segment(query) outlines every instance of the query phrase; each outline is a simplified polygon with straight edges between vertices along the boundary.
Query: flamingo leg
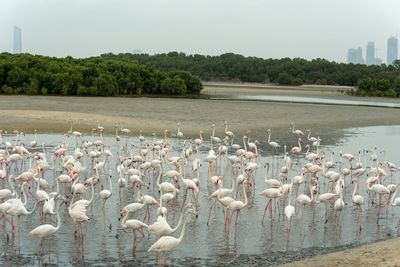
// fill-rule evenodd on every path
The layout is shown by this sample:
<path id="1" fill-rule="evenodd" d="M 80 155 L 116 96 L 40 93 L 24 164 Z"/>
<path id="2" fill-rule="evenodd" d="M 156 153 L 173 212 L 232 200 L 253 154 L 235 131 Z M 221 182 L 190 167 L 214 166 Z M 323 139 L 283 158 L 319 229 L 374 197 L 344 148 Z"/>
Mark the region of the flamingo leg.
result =
<path id="1" fill-rule="evenodd" d="M 209 224 L 209 222 L 212 210 L 215 205 L 216 205 L 217 200 L 216 198 L 214 202 L 210 207 L 207 223 L 207 227 Z"/>
<path id="2" fill-rule="evenodd" d="M 262 225 L 266 214 L 267 209 L 271 201 L 271 199 L 270 199 L 267 204 L 265 208 L 264 214 L 262 219 L 262 223 L 261 221 Z"/>
<path id="3" fill-rule="evenodd" d="M 134 236 L 133 243 L 133 254 L 134 254 L 136 247 L 136 236 L 135 231 L 136 230 L 132 229 L 133 233 L 133 238 Z"/>
<path id="4" fill-rule="evenodd" d="M 142 238 L 137 242 L 136 246 L 136 248 L 138 244 L 142 241 L 145 236 L 141 229 L 138 229 L 138 231 L 142 234 Z"/>
<path id="5" fill-rule="evenodd" d="M 235 241 L 236 239 L 237 226 L 237 222 L 240 209 L 239 211 L 238 209 L 235 222 Z"/>
<path id="6" fill-rule="evenodd" d="M 381 199 L 382 195 L 380 193 L 379 198 L 379 207 L 377 215 L 378 218 L 381 210 Z"/>

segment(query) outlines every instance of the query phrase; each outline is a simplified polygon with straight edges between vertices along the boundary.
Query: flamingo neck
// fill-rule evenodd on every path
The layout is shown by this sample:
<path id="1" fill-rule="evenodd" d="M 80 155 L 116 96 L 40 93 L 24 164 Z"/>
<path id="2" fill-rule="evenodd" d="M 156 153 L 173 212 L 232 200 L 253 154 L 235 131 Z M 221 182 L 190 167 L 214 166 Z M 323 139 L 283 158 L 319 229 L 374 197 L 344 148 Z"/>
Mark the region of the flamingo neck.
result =
<path id="1" fill-rule="evenodd" d="M 56 231 L 58 231 L 61 225 L 61 220 L 59 211 L 62 205 L 62 203 L 61 203 L 57 210 L 57 222 Z"/>
<path id="2" fill-rule="evenodd" d="M 234 192 L 235 186 L 235 179 L 233 175 L 232 176 L 232 181 L 231 192 Z"/>
<path id="3" fill-rule="evenodd" d="M 265 174 L 265 182 L 268 182 L 269 178 L 268 180 L 269 165 L 268 163 L 267 166 Z"/>
<path id="4" fill-rule="evenodd" d="M 24 200 L 23 203 L 24 207 L 27 203 L 27 195 L 26 195 L 24 186 L 22 186 L 22 192 Z"/>
<path id="5" fill-rule="evenodd" d="M 310 146 L 308 145 L 307 145 L 306 158 L 308 155 L 310 150 Z"/>
<path id="6" fill-rule="evenodd" d="M 110 191 L 112 194 L 112 184 L 111 177 L 112 177 L 110 173 L 109 177 L 109 181 Z"/>
<path id="7" fill-rule="evenodd" d="M 213 160 L 212 163 L 213 165 L 212 166 L 211 175 L 210 173 L 210 178 L 213 176 L 215 168 L 216 162 L 215 164 L 215 160 Z"/>
<path id="8" fill-rule="evenodd" d="M 176 232 L 174 231 L 178 230 L 182 223 L 184 218 L 186 219 L 187 214 L 186 210 L 188 206 L 186 206 L 183 212 L 182 212 L 179 220 L 178 223 L 175 228 L 172 229 L 172 232 Z"/>
<path id="9" fill-rule="evenodd" d="M 187 217 L 188 216 L 185 216 L 184 221 L 183 228 L 181 233 L 178 239 L 178 243 L 180 243 L 183 239 L 186 227 Z"/>
<path id="10" fill-rule="evenodd" d="M 121 225 L 124 229 L 126 226 L 126 222 L 129 212 L 126 212 L 126 214 L 123 218 L 122 223 L 121 221 Z"/>
<path id="11" fill-rule="evenodd" d="M 91 198 L 89 202 L 89 204 L 90 206 L 94 198 L 94 180 L 93 178 L 91 185 L 92 189 L 91 187 Z"/>
<path id="12" fill-rule="evenodd" d="M 399 172 L 397 169 L 396 187 L 395 193 L 394 191 L 392 198 L 391 199 L 391 204 L 393 207 L 394 203 L 394 200 L 398 190 L 399 178 L 399 173 L 397 172 Z"/>
<path id="13" fill-rule="evenodd" d="M 12 190 L 12 195 L 15 196 L 16 192 L 15 194 L 15 189 L 12 183 L 12 175 L 10 175 L 8 179 L 9 185 Z"/>
<path id="14" fill-rule="evenodd" d="M 356 181 L 356 184 L 355 184 L 352 196 L 354 198 L 355 197 L 358 186 L 358 178 Z"/>
<path id="15" fill-rule="evenodd" d="M 311 193 L 311 202 L 313 202 L 314 198 L 314 190 L 312 190 L 312 187 L 310 187 L 311 191 L 310 189 Z"/>
<path id="16" fill-rule="evenodd" d="M 157 180 L 157 185 L 160 186 L 161 184 L 160 182 L 161 180 L 162 171 L 161 166 L 160 164 L 159 170 L 159 174 Z"/>

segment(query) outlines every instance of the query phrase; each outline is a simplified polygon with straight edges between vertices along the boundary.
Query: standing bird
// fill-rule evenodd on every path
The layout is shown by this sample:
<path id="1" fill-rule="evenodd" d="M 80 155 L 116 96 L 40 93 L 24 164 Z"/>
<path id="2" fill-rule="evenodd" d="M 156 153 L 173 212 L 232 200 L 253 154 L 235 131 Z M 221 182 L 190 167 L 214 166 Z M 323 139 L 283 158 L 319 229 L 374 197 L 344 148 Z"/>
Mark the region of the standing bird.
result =
<path id="1" fill-rule="evenodd" d="M 269 198 L 269 200 L 265 208 L 264 214 L 261 222 L 263 225 L 264 218 L 269 205 L 271 204 L 270 208 L 271 220 L 271 224 L 273 223 L 272 212 L 272 199 L 275 199 L 283 196 L 284 195 L 283 191 L 284 191 L 283 187 L 282 183 L 280 188 L 268 188 L 263 191 L 259 193 L 259 195 L 263 195 L 268 198 Z"/>
<path id="2" fill-rule="evenodd" d="M 352 202 L 356 205 L 358 206 L 359 210 L 357 221 L 357 230 L 359 225 L 359 231 L 361 231 L 360 214 L 362 217 L 362 210 L 361 206 L 365 204 L 364 197 L 360 195 L 357 194 L 359 180 L 358 179 L 360 178 L 355 178 L 352 180 L 356 182 L 356 184 L 354 187 L 352 198 Z"/>
<path id="3" fill-rule="evenodd" d="M 180 131 L 180 124 L 178 121 L 178 127 L 177 136 L 179 139 L 184 137 L 183 133 Z"/>
<path id="4" fill-rule="evenodd" d="M 129 213 L 124 209 L 125 210 L 121 211 L 121 215 L 123 215 L 125 212 L 126 214 L 121 223 L 121 225 L 124 229 L 129 228 L 131 228 L 133 232 L 134 239 L 133 244 L 133 253 L 134 253 L 137 246 L 142 240 L 144 237 L 145 236 L 142 230 L 140 229 L 146 227 L 146 228 L 150 227 L 148 225 L 140 221 L 135 219 L 131 219 L 126 221 L 127 218 Z M 137 230 L 142 234 L 142 238 L 137 242 L 136 241 L 136 230 Z"/>
<path id="5" fill-rule="evenodd" d="M 57 218 L 57 225 L 56 227 L 50 224 L 44 224 L 37 227 L 30 232 L 30 234 L 34 236 L 39 237 L 38 247 L 36 253 L 38 257 L 41 257 L 44 244 L 44 238 L 48 236 L 53 234 L 58 231 L 61 225 L 61 220 L 59 212 L 60 207 L 62 206 L 64 202 L 61 202 L 56 212 Z M 40 249 L 40 254 L 39 251 L 39 247 Z"/>
<path id="6" fill-rule="evenodd" d="M 29 148 L 33 148 L 36 147 L 37 143 L 37 135 L 36 134 L 37 130 L 35 128 L 34 130 L 34 134 L 35 140 L 31 141 L 29 145 L 31 147 Z"/>
<path id="7" fill-rule="evenodd" d="M 102 200 L 103 198 L 102 211 L 102 212 L 104 216 L 104 228 L 105 226 L 105 219 L 106 217 L 110 224 L 109 227 L 111 231 L 112 227 L 111 221 L 107 214 L 106 214 L 104 209 L 107 199 L 111 197 L 112 193 L 112 184 L 111 179 L 112 175 L 112 171 L 110 169 L 109 174 L 109 182 L 110 190 L 107 190 L 105 189 L 99 192 L 99 196 Z"/>
<path id="8" fill-rule="evenodd" d="M 287 241 L 288 243 L 289 234 L 291 230 L 291 219 L 295 212 L 295 207 L 291 205 L 291 198 L 292 192 L 293 180 L 292 178 L 292 183 L 291 181 L 289 192 L 288 191 L 289 196 L 288 205 L 285 207 L 284 212 L 284 213 L 287 219 L 286 225 Z"/>
<path id="9" fill-rule="evenodd" d="M 312 188 L 310 183 L 311 198 L 307 195 L 303 194 L 299 195 L 296 199 L 296 203 L 297 202 L 303 206 L 302 211 L 302 224 L 303 226 L 304 218 L 304 210 L 306 205 L 312 203 L 314 200 L 314 193 L 316 186 L 313 187 Z"/>
<path id="10" fill-rule="evenodd" d="M 292 122 L 289 124 L 291 125 L 291 129 L 293 134 L 297 134 L 300 138 L 300 135 L 304 135 L 304 133 L 300 130 L 296 130 L 294 129 L 295 127 L 294 123 Z"/>
<path id="11" fill-rule="evenodd" d="M 244 198 L 245 202 L 243 202 L 239 200 L 231 202 L 228 207 L 227 210 L 232 211 L 231 218 L 229 219 L 228 226 L 228 236 L 229 234 L 229 229 L 231 221 L 231 219 L 233 215 L 233 211 L 236 211 L 235 230 L 235 239 L 236 237 L 237 223 L 239 212 L 248 205 L 248 200 L 247 195 L 245 189 L 245 184 L 247 184 L 251 185 L 251 183 L 247 180 L 245 180 L 242 184 L 243 194 L 244 192 Z"/>
<path id="12" fill-rule="evenodd" d="M 396 195 L 398 190 L 399 178 L 399 169 L 397 169 L 397 176 L 396 189 L 391 199 L 390 204 L 393 206 L 400 206 L 400 197 L 395 198 Z M 398 234 L 399 232 L 400 223 L 400 219 L 399 217 L 398 228 Z"/>
<path id="13" fill-rule="evenodd" d="M 277 151 L 277 149 L 281 147 L 277 142 L 271 142 L 270 140 L 271 134 L 271 130 L 269 129 L 267 129 L 268 137 L 268 143 L 273 149 L 273 158 L 274 156 Z"/>
<path id="14" fill-rule="evenodd" d="M 176 238 L 171 236 L 164 236 L 157 240 L 148 250 L 148 252 L 153 251 L 155 251 L 159 253 L 163 253 L 164 254 L 160 256 L 162 258 L 160 259 L 159 260 L 159 264 L 163 266 L 164 265 L 166 261 L 167 253 L 171 250 L 175 248 L 182 242 L 184 235 L 186 227 L 187 219 L 185 216 L 184 221 L 183 228 L 179 237 L 180 238 Z M 197 213 L 194 209 L 188 211 L 191 213 L 197 214 Z"/>

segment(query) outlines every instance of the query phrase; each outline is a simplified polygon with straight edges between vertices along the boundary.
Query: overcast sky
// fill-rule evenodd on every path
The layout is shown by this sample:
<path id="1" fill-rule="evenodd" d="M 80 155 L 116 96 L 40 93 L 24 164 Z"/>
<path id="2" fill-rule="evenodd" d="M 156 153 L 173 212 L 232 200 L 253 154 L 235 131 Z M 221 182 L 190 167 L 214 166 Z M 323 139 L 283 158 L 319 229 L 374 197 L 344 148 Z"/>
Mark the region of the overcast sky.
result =
<path id="1" fill-rule="evenodd" d="M 0 52 L 7 51 L 12 52 L 13 44 L 13 30 L 14 24 L 22 29 L 22 52 L 62 57 L 69 55 L 76 57 L 96 56 L 106 52 L 132 52 L 135 48 L 151 54 L 173 51 L 180 51 L 190 54 L 198 54 L 217 55 L 229 52 L 265 58 L 299 57 L 310 59 L 319 57 L 342 62 L 346 61 L 347 48 L 362 46 L 364 59 L 367 41 L 374 41 L 377 56 L 386 61 L 386 43 L 389 36 L 398 34 L 400 29 L 400 0 L 227 0 L 42 0 L 0 0 Z"/>

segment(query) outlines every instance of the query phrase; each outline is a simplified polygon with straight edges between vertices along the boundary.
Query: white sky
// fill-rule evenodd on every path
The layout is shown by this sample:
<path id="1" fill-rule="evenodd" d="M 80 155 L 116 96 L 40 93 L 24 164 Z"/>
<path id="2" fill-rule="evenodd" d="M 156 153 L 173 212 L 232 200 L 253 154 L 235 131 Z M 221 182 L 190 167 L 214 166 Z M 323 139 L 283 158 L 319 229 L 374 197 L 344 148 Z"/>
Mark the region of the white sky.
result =
<path id="1" fill-rule="evenodd" d="M 12 52 L 13 44 L 13 25 L 22 29 L 22 48 L 23 52 L 53 56 L 70 56 L 79 57 L 95 56 L 108 52 L 132 52 L 135 48 L 149 54 L 176 51 L 192 54 L 218 55 L 229 52 L 265 58 L 299 57 L 310 59 L 319 57 L 341 62 L 345 62 L 348 48 L 362 46 L 364 59 L 367 41 L 375 41 L 376 56 L 386 61 L 386 53 L 387 39 L 392 35 L 396 35 L 400 28 L 400 0 L 227 0 L 44 0 L 0 0 L 0 52 L 7 51 Z"/>

